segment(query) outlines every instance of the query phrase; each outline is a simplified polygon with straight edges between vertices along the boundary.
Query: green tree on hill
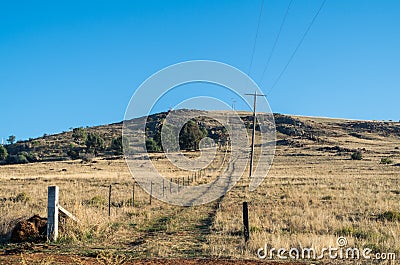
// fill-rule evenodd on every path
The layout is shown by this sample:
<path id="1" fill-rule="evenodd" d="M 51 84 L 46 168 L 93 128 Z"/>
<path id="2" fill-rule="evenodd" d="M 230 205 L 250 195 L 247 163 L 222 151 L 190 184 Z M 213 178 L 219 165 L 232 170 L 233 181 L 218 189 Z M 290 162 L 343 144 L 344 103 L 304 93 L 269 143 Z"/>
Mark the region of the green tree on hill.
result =
<path id="1" fill-rule="evenodd" d="M 145 142 L 147 151 L 150 152 L 160 152 L 161 150 L 161 148 L 153 138 L 147 138 Z"/>
<path id="2" fill-rule="evenodd" d="M 111 148 L 114 152 L 114 154 L 118 155 L 122 155 L 123 153 L 123 148 L 128 146 L 128 139 L 124 137 L 120 136 L 119 137 L 113 138 L 111 144 Z"/>
<path id="3" fill-rule="evenodd" d="M 0 145 L 0 160 L 6 160 L 8 156 L 8 153 L 6 148 L 2 145 Z"/>
<path id="4" fill-rule="evenodd" d="M 15 142 L 16 138 L 16 136 L 12 135 L 11 134 L 7 140 L 8 143 L 9 141 L 9 144 L 13 144 Z"/>
<path id="5" fill-rule="evenodd" d="M 75 143 L 80 144 L 82 144 L 86 142 L 87 136 L 87 132 L 84 128 L 80 127 L 78 128 L 74 128 L 72 134 L 73 139 Z"/>
<path id="6" fill-rule="evenodd" d="M 176 142 L 176 138 L 174 135 L 176 130 L 174 127 L 174 125 L 170 124 L 162 123 L 160 126 L 156 127 L 156 131 L 154 136 L 153 138 L 162 151 L 170 152 L 173 151 L 179 151 L 177 150 L 164 150 L 164 148 L 169 147 L 175 147 L 179 148 L 179 146 Z M 164 135 L 163 136 L 163 137 L 160 136 Z"/>
<path id="7" fill-rule="evenodd" d="M 199 144 L 202 138 L 203 138 L 207 135 L 207 131 L 203 128 L 204 129 L 200 129 L 199 125 L 195 121 L 191 120 L 185 124 L 181 130 L 179 136 L 179 143 L 181 150 L 198 150 L 199 148 Z"/>
<path id="8" fill-rule="evenodd" d="M 94 132 L 92 133 L 88 133 L 87 136 L 85 143 L 86 147 L 86 151 L 87 153 L 91 153 L 95 155 L 97 155 L 99 151 L 103 151 L 105 148 L 105 142 L 103 138 L 98 134 Z"/>

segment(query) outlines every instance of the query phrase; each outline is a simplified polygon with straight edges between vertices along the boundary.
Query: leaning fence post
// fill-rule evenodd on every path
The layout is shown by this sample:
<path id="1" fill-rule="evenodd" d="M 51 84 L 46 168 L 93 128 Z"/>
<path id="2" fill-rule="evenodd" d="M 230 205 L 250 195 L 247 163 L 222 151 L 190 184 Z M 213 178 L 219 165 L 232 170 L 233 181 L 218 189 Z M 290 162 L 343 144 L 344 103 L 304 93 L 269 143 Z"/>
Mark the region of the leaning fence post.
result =
<path id="1" fill-rule="evenodd" d="M 249 228 L 248 210 L 248 204 L 247 202 L 243 202 L 243 216 L 244 234 L 244 238 L 246 243 L 248 242 L 250 237 Z"/>
<path id="2" fill-rule="evenodd" d="M 48 189 L 48 212 L 47 233 L 47 239 L 51 241 L 56 241 L 58 237 L 58 210 L 59 194 L 59 190 L 58 186 L 49 186 Z"/>

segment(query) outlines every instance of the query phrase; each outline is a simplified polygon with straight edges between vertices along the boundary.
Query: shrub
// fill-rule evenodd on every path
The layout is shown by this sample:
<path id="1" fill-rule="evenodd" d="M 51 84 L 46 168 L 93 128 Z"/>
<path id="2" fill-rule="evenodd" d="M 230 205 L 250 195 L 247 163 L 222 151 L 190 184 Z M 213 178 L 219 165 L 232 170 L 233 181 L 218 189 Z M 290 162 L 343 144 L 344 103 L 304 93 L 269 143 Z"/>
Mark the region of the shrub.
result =
<path id="1" fill-rule="evenodd" d="M 330 195 L 326 195 L 328 196 L 324 196 L 320 199 L 324 201 L 331 200 L 334 198 Z"/>
<path id="2" fill-rule="evenodd" d="M 94 155 L 92 154 L 86 154 L 88 153 L 84 154 L 81 156 L 80 156 L 83 162 L 95 162 L 93 161 Z"/>
<path id="3" fill-rule="evenodd" d="M 0 145 L 0 160 L 6 160 L 8 156 L 8 153 L 6 148 L 2 145 Z"/>
<path id="4" fill-rule="evenodd" d="M 351 159 L 354 160 L 362 160 L 363 157 L 361 151 L 355 151 L 357 152 L 353 152 L 351 156 Z"/>
<path id="5" fill-rule="evenodd" d="M 30 199 L 29 195 L 24 192 L 22 192 L 18 194 L 14 197 L 11 197 L 10 200 L 14 202 L 28 202 Z"/>
<path id="6" fill-rule="evenodd" d="M 71 144 L 67 152 L 67 155 L 72 159 L 78 159 L 80 156 L 79 152 L 80 148 L 77 147 L 72 144 Z"/>
<path id="7" fill-rule="evenodd" d="M 95 206 L 99 206 L 106 205 L 107 203 L 106 199 L 100 196 L 96 196 L 92 197 L 92 198 L 88 200 L 84 200 L 83 203 L 83 204 L 88 205 Z"/>
<path id="8" fill-rule="evenodd" d="M 347 226 L 337 230 L 335 234 L 338 236 L 351 236 L 358 239 L 365 239 L 373 237 L 375 235 L 371 232 L 365 231 L 363 231 L 357 228 L 351 226 Z"/>
<path id="9" fill-rule="evenodd" d="M 377 216 L 377 219 L 382 221 L 387 220 L 385 221 L 399 222 L 400 220 L 400 212 L 396 211 L 387 211 L 382 213 Z"/>
<path id="10" fill-rule="evenodd" d="M 28 159 L 27 158 L 24 154 L 18 154 L 17 157 L 17 163 L 22 164 L 29 163 Z"/>
<path id="11" fill-rule="evenodd" d="M 381 158 L 380 163 L 383 164 L 392 164 L 395 162 L 389 157 L 384 157 L 386 158 Z"/>
<path id="12" fill-rule="evenodd" d="M 38 155 L 32 152 L 28 152 L 30 153 L 24 151 L 22 152 L 20 152 L 19 155 L 21 155 L 25 157 L 28 161 L 29 162 L 37 162 L 39 159 Z"/>

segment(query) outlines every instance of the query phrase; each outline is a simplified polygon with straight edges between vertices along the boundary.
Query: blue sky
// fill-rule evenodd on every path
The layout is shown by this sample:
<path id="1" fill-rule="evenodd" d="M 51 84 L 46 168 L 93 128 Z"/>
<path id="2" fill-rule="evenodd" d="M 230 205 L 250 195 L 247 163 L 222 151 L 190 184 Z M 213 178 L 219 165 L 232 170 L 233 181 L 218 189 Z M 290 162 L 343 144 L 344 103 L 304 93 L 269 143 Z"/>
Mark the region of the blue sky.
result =
<path id="1" fill-rule="evenodd" d="M 265 75 L 261 77 L 287 7 L 290 0 L 265 0 L 251 69 L 249 70 L 260 9 L 262 1 L 237 1 L 233 0 L 205 1 L 162 1 L 145 0 L 141 1 L 2 1 L 0 11 L 0 88 L 3 114 L 0 123 L 0 138 L 15 134 L 19 140 L 67 130 L 72 127 L 97 125 L 121 121 L 128 103 L 134 91 L 144 80 L 157 71 L 169 65 L 188 60 L 214 60 L 229 64 L 249 74 L 268 96 L 268 100 L 274 112 L 302 115 L 340 117 L 356 119 L 399 120 L 398 101 L 400 97 L 400 15 L 400 2 L 395 0 L 328 0 L 292 61 L 275 87 L 271 87 L 287 62 L 323 0 L 294 0 Z M 218 96 L 229 102 L 232 97 L 221 92 Z M 187 97 L 192 93 L 187 88 Z"/>

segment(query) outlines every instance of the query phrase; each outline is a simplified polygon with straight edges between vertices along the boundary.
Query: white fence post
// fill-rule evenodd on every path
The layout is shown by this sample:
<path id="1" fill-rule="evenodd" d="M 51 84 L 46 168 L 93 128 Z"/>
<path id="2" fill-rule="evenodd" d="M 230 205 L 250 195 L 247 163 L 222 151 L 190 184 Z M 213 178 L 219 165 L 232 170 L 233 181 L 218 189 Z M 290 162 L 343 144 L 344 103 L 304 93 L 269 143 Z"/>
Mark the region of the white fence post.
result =
<path id="1" fill-rule="evenodd" d="M 58 186 L 49 186 L 48 189 L 48 206 L 47 233 L 47 239 L 51 241 L 56 241 L 58 237 L 58 212 L 59 194 L 59 190 Z"/>

